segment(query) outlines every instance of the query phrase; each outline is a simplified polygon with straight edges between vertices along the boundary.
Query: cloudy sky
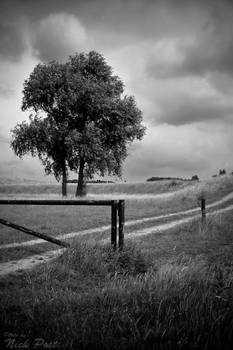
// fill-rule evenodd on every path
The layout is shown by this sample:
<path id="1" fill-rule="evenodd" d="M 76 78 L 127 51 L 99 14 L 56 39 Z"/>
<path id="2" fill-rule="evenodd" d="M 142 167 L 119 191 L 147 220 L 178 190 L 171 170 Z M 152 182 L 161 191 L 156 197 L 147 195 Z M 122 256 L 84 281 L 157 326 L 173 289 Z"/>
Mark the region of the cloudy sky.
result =
<path id="1" fill-rule="evenodd" d="M 95 50 L 103 54 L 116 73 L 125 82 L 125 93 L 134 95 L 139 107 L 143 111 L 144 123 L 147 127 L 147 133 L 142 142 L 133 145 L 124 167 L 124 178 L 128 180 L 143 180 L 151 176 L 177 176 L 188 177 L 197 174 L 202 178 L 211 176 L 221 168 L 233 172 L 233 0 L 219 0 L 97 0 L 0 0 L 0 107 L 0 176 L 8 177 L 43 178 L 43 170 L 37 160 L 28 157 L 23 160 L 18 160 L 8 146 L 11 138 L 10 130 L 18 123 L 28 119 L 28 113 L 22 112 L 21 107 L 23 83 L 38 62 L 46 62 L 52 60 L 65 61 L 68 56 L 77 52 Z"/>

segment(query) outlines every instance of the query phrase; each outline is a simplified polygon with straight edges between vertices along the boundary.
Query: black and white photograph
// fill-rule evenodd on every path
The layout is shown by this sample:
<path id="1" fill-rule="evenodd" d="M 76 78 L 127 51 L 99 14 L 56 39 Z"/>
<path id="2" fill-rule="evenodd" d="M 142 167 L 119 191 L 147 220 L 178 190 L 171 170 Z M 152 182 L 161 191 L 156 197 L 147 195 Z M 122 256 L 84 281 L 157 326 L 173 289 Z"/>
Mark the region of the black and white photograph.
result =
<path id="1" fill-rule="evenodd" d="M 79 350 L 233 350 L 233 0 L 0 0 L 0 349 Z"/>

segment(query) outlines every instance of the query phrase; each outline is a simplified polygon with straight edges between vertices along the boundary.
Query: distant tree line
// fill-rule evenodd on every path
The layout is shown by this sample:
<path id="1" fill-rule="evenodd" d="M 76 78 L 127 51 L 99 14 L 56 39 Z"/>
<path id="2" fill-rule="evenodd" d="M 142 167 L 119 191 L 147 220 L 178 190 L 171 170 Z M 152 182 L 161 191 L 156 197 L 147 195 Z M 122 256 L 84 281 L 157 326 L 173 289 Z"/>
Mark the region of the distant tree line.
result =
<path id="1" fill-rule="evenodd" d="M 226 170 L 224 169 L 220 169 L 219 171 L 219 176 L 226 175 Z M 218 175 L 217 174 L 213 174 L 215 175 L 212 175 L 212 177 L 217 177 Z M 232 172 L 232 174 L 233 174 L 233 173 Z"/>
<path id="2" fill-rule="evenodd" d="M 106 183 L 115 183 L 114 181 L 100 180 L 88 180 L 87 179 L 86 184 L 91 183 L 89 184 L 93 183 L 97 183 L 99 184 Z M 76 183 L 74 184 L 78 183 L 78 180 L 77 179 L 71 179 L 66 181 L 68 182 L 66 183 Z"/>
<path id="3" fill-rule="evenodd" d="M 147 182 L 160 181 L 170 180 L 187 181 L 199 181 L 199 179 L 198 175 L 193 175 L 191 179 L 180 178 L 176 177 L 153 177 L 149 178 L 146 180 Z"/>
<path id="4" fill-rule="evenodd" d="M 226 170 L 224 169 L 220 169 L 219 171 L 219 175 L 225 175 L 226 174 Z"/>

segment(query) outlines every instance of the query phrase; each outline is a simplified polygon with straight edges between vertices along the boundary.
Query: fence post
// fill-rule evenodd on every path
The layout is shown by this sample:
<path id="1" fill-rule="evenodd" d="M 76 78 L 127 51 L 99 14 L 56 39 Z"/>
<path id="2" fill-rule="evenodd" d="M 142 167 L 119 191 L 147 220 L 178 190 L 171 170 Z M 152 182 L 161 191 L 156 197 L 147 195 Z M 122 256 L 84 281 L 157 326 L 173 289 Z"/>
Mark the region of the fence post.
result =
<path id="1" fill-rule="evenodd" d="M 201 207 L 202 217 L 202 221 L 203 225 L 205 223 L 206 215 L 206 205 L 205 198 L 202 198 L 201 201 Z"/>
<path id="2" fill-rule="evenodd" d="M 121 250 L 123 248 L 124 244 L 124 231 L 125 213 L 125 201 L 123 200 L 119 200 L 118 207 L 119 225 L 119 249 Z"/>
<path id="3" fill-rule="evenodd" d="M 117 242 L 117 205 L 118 207 L 117 202 L 116 200 L 113 200 L 111 206 L 111 244 L 114 250 L 115 248 L 116 250 Z"/>

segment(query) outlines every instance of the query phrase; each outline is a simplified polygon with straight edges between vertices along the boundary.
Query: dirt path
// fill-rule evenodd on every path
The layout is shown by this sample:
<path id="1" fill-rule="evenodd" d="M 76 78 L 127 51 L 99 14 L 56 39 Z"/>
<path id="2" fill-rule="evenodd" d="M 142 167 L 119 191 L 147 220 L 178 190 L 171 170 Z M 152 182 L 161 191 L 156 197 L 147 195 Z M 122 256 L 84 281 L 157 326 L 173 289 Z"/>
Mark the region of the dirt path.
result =
<path id="1" fill-rule="evenodd" d="M 12 273 L 19 272 L 30 269 L 36 266 L 41 263 L 45 262 L 49 262 L 61 254 L 65 249 L 58 249 L 56 250 L 50 251 L 43 254 L 39 254 L 23 259 L 10 261 L 5 263 L 0 263 L 0 276 L 6 275 Z M 128 233 L 125 238 L 128 239 L 133 239 L 138 237 L 165 231 L 175 227 L 191 221 L 200 215 L 193 215 L 182 219 L 174 220 L 170 222 L 148 228 L 143 229 L 134 231 L 132 233 Z M 211 216 L 233 210 L 233 205 L 210 212 L 208 216 Z M 101 243 L 105 244 L 110 240 L 106 239 L 102 239 Z"/>
<path id="2" fill-rule="evenodd" d="M 12 260 L 8 262 L 2 263 L 0 265 L 0 276 L 6 275 L 10 273 L 14 273 L 17 272 L 19 273 L 25 270 L 28 270 L 44 262 L 46 262 L 50 261 L 58 256 L 63 252 L 65 248 L 61 249 L 59 249 L 47 252 L 43 254 L 39 254 L 31 256 L 30 257 L 18 260 Z"/>
<path id="3" fill-rule="evenodd" d="M 126 239 L 132 238 L 136 238 L 137 237 L 156 233 L 164 231 L 175 227 L 189 222 L 196 218 L 200 217 L 200 215 L 195 215 L 184 218 L 177 220 L 171 221 L 171 222 L 155 226 L 154 227 L 137 230 L 133 232 L 128 234 L 126 237 Z M 233 210 L 233 205 L 228 206 L 228 207 L 213 211 L 208 214 L 208 217 L 227 212 L 228 211 Z"/>
<path id="4" fill-rule="evenodd" d="M 163 215 L 146 218 L 131 220 L 127 221 L 124 225 L 129 227 L 137 224 L 149 222 L 154 221 L 158 221 L 162 219 L 167 219 L 178 216 L 183 215 L 191 215 L 196 213 L 200 211 L 199 207 L 191 209 Z M 107 225 L 99 227 L 88 229 L 77 232 L 73 232 L 61 235 L 56 236 L 55 238 L 62 239 L 68 239 L 73 238 L 77 236 L 81 236 L 96 233 L 104 232 L 110 229 L 111 225 Z M 4 244 L 0 245 L 0 250 L 3 249 L 20 247 L 31 246 L 38 244 L 43 244 L 46 242 L 41 239 L 33 239 L 35 240 L 24 241 L 24 242 Z M 207 205 L 206 208 L 209 209 L 222 204 L 233 198 L 233 191 L 231 193 L 225 196 L 221 199 L 212 203 Z"/>

